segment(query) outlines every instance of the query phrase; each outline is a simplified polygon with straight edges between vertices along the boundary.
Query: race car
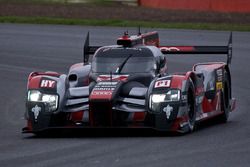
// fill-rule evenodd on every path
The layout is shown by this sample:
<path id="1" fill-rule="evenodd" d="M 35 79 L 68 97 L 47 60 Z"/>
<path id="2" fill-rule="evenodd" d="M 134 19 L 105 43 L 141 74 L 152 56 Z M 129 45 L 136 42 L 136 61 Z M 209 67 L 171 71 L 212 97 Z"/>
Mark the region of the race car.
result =
<path id="1" fill-rule="evenodd" d="M 89 32 L 87 35 L 83 50 L 84 54 L 84 58 L 82 63 L 72 65 L 67 74 L 60 74 L 56 72 L 33 72 L 28 76 L 27 91 L 27 96 L 25 117 L 27 121 L 27 126 L 23 129 L 23 133 L 32 133 L 37 134 L 49 129 L 64 128 L 80 128 L 84 129 L 99 128 L 147 128 L 159 131 L 165 131 L 185 133 L 192 132 L 197 122 L 205 120 L 216 116 L 222 122 L 226 122 L 230 112 L 234 110 L 236 101 L 232 96 L 231 79 L 229 66 L 232 59 L 232 32 L 227 46 L 160 46 L 158 32 L 151 32 L 143 34 L 140 33 L 130 36 L 126 31 L 123 36 L 117 39 L 117 45 L 105 46 L 89 46 Z M 227 55 L 227 62 L 212 62 L 195 64 L 191 70 L 184 73 L 168 73 L 167 56 L 173 56 L 177 54 L 221 54 Z"/>

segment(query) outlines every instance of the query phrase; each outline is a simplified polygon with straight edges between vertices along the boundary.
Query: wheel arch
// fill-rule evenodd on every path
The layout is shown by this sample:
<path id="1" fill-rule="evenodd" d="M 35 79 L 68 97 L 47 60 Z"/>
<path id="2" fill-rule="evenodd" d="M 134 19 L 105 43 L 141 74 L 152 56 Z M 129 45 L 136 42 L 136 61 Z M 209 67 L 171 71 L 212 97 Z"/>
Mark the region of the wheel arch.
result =
<path id="1" fill-rule="evenodd" d="M 198 83 L 197 82 L 197 77 L 195 73 L 191 71 L 189 71 L 188 73 L 187 71 L 185 78 L 187 81 L 191 80 L 192 85 L 193 83 L 193 88 L 194 90 L 193 90 L 195 94 L 195 89 L 196 89 Z M 189 87 L 190 82 L 187 82 L 187 85 L 185 86 L 186 90 L 187 92 Z"/>

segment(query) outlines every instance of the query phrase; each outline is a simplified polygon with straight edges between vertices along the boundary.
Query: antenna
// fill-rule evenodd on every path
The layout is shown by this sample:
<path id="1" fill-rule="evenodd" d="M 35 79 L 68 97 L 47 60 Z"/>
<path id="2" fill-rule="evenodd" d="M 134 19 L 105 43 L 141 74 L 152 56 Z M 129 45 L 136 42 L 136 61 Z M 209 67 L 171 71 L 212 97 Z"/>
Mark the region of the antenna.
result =
<path id="1" fill-rule="evenodd" d="M 141 28 L 142 27 L 138 26 L 138 35 L 141 35 Z"/>
<path id="2" fill-rule="evenodd" d="M 129 32 L 128 34 L 128 30 L 127 29 L 124 33 L 124 36 L 128 36 Z"/>

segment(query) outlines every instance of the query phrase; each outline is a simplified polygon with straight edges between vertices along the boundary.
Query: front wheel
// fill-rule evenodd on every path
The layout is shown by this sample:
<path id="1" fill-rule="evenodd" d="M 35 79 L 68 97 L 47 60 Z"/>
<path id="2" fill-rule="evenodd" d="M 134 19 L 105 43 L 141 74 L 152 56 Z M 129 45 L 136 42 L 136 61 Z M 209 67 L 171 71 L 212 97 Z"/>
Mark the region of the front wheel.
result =
<path id="1" fill-rule="evenodd" d="M 188 104 L 188 110 L 187 115 L 188 113 L 187 117 L 188 115 L 188 132 L 190 132 L 194 131 L 195 125 L 196 116 L 195 103 L 194 88 L 193 82 L 191 80 L 190 84 L 191 83 L 189 88 L 188 91 L 187 104 L 188 102 L 187 106 Z"/>

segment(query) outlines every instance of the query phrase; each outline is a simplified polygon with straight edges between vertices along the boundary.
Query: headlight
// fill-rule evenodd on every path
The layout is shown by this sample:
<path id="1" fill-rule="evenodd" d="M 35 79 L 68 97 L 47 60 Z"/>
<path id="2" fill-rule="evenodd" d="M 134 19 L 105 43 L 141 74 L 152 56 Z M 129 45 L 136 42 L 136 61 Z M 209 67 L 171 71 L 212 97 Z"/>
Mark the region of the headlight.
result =
<path id="1" fill-rule="evenodd" d="M 39 91 L 35 90 L 30 90 L 32 91 L 28 91 L 28 101 L 35 102 L 43 102 L 48 104 L 50 112 L 51 111 L 55 111 L 57 109 L 58 105 L 58 95 L 47 94 L 43 94 Z"/>
<path id="2" fill-rule="evenodd" d="M 164 102 L 166 95 L 167 94 L 153 94 L 152 97 L 152 101 L 153 103 L 157 103 Z"/>
<path id="3" fill-rule="evenodd" d="M 151 99 L 153 103 L 169 102 L 174 101 L 179 101 L 180 99 L 180 90 L 170 90 L 165 94 L 155 94 L 151 95 Z"/>
<path id="4" fill-rule="evenodd" d="M 28 94 L 28 101 L 32 101 L 37 102 L 35 101 L 40 101 L 41 97 L 42 94 L 38 91 L 29 91 Z"/>

